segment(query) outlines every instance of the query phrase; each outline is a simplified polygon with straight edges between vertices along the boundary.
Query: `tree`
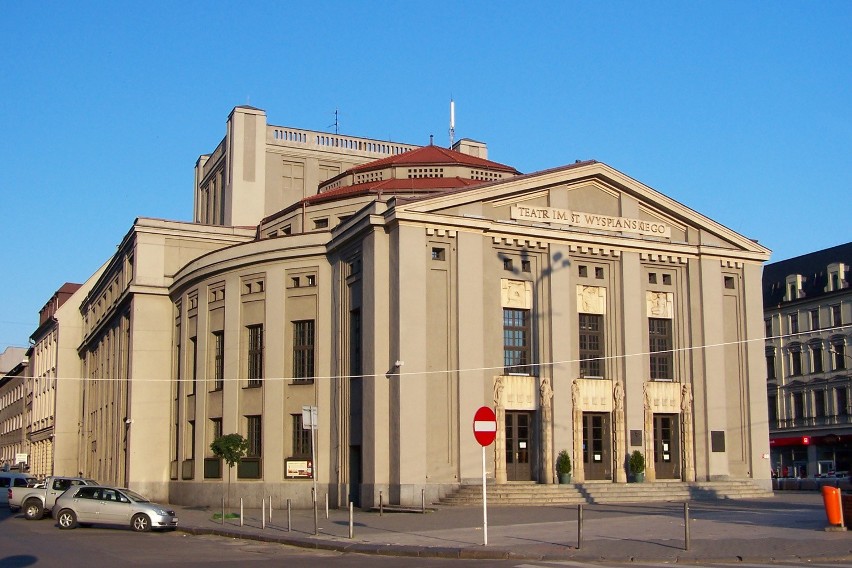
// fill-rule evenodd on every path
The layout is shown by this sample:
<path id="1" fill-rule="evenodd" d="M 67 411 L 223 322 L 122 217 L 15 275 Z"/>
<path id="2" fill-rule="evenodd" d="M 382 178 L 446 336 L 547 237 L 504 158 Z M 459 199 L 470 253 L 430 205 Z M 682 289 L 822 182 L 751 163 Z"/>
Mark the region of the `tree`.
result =
<path id="1" fill-rule="evenodd" d="M 230 495 L 231 473 L 234 466 L 240 462 L 242 458 L 246 456 L 248 449 L 248 440 L 238 433 L 233 433 L 218 437 L 211 443 L 210 448 L 214 455 L 222 459 L 227 463 L 229 467 L 227 501 L 227 507 L 230 508 Z"/>

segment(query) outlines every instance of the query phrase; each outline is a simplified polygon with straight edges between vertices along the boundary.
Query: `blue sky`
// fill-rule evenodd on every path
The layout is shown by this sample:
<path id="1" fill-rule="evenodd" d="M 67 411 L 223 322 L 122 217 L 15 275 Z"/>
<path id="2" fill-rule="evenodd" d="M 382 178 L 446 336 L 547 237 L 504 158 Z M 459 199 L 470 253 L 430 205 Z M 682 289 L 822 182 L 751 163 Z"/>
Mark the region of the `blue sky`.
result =
<path id="1" fill-rule="evenodd" d="M 112 2 L 68 3 L 6 2 L 0 11 L 0 177 L 3 284 L 0 288 L 0 347 L 25 344 L 37 325 L 39 309 L 65 281 L 82 282 L 110 256 L 137 216 L 191 220 L 193 167 L 198 155 L 212 151 L 224 135 L 225 119 L 234 105 L 249 104 L 266 110 L 269 123 L 332 132 L 335 108 L 340 110 L 340 133 L 411 143 L 447 143 L 450 96 L 456 100 L 456 136 L 486 141 L 490 158 L 528 173 L 585 159 L 599 160 L 772 249 L 776 261 L 852 240 L 849 225 L 852 143 L 852 7 L 851 2 L 427 2 L 155 2 Z"/>

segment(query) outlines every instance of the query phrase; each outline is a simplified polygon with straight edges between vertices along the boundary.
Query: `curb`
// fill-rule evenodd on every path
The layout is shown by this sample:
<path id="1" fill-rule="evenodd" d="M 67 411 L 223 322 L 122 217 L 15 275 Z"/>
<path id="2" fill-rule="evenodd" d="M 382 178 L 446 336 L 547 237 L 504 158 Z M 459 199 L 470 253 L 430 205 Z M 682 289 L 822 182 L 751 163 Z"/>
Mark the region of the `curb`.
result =
<path id="1" fill-rule="evenodd" d="M 381 556 L 389 556 L 413 558 L 467 559 L 482 560 L 573 561 L 585 562 L 646 563 L 663 563 L 670 564 L 703 562 L 707 563 L 804 562 L 840 562 L 849 561 L 850 555 L 827 554 L 779 556 L 732 555 L 728 556 L 697 556 L 696 553 L 662 557 L 622 555 L 606 556 L 579 550 L 573 547 L 565 547 L 566 554 L 555 554 L 551 551 L 543 554 L 526 554 L 513 550 L 494 548 L 490 549 L 470 547 L 428 547 L 422 546 L 367 543 L 317 539 L 309 537 L 268 536 L 249 532 L 245 533 L 223 529 L 192 527 L 178 527 L 176 531 L 196 535 L 212 535 L 238 539 L 281 544 L 308 549 Z M 850 542 L 850 554 L 852 554 L 852 542 Z"/>

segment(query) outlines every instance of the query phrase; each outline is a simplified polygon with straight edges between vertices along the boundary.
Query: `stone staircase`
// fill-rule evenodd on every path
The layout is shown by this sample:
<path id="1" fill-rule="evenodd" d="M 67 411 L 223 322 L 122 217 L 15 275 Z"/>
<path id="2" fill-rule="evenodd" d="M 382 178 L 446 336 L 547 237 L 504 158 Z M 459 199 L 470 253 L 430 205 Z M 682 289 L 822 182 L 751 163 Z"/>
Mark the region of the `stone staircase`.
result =
<path id="1" fill-rule="evenodd" d="M 528 505 L 532 506 L 594 504 L 610 504 L 648 502 L 770 498 L 773 492 L 761 488 L 747 480 L 720 481 L 687 483 L 674 481 L 664 481 L 626 484 L 605 482 L 591 482 L 582 484 L 548 485 L 534 483 L 514 482 L 499 485 L 491 484 L 487 486 L 488 505 Z M 441 499 L 436 505 L 453 506 L 481 504 L 482 485 L 462 485 L 454 492 Z"/>

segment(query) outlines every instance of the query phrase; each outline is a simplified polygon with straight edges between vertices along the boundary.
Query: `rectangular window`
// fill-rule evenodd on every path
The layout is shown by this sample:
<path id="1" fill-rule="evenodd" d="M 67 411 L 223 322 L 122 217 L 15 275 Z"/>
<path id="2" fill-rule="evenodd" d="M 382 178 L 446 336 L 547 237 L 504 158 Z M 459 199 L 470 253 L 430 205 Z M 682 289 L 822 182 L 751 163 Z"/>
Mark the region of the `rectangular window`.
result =
<path id="1" fill-rule="evenodd" d="M 210 418 L 211 428 L 211 442 L 215 440 L 223 435 L 222 418 Z"/>
<path id="2" fill-rule="evenodd" d="M 441 248 L 433 247 L 431 250 L 431 259 L 437 261 L 445 261 L 445 249 Z"/>
<path id="3" fill-rule="evenodd" d="M 846 370 L 846 365 L 845 344 L 837 342 L 839 343 L 833 343 L 831 347 L 831 352 L 833 353 L 834 365 L 833 364 L 834 370 Z"/>
<path id="4" fill-rule="evenodd" d="M 673 380 L 673 345 L 672 320 L 659 318 L 649 318 L 649 340 L 650 362 L 650 376 L 651 380 Z"/>
<path id="5" fill-rule="evenodd" d="M 823 390 L 813 392 L 814 400 L 814 417 L 825 417 L 825 394 Z"/>
<path id="6" fill-rule="evenodd" d="M 317 229 L 324 229 L 328 227 L 329 223 L 329 222 L 328 218 L 320 218 L 322 219 L 318 219 L 314 220 L 314 228 Z"/>
<path id="7" fill-rule="evenodd" d="M 212 333 L 213 339 L 213 350 L 214 354 L 213 369 L 213 390 L 222 390 L 224 385 L 224 331 L 216 331 Z"/>
<path id="8" fill-rule="evenodd" d="M 191 358 L 189 362 L 190 366 L 190 372 L 189 370 L 190 380 L 188 394 L 193 396 L 196 392 L 197 376 L 197 358 L 198 354 L 197 337 L 190 337 L 190 344 Z"/>
<path id="9" fill-rule="evenodd" d="M 768 396 L 768 413 L 769 425 L 770 429 L 777 427 L 777 400 L 776 396 L 772 395 L 773 396 Z"/>
<path id="10" fill-rule="evenodd" d="M 824 371 L 823 362 L 823 348 L 819 345 L 811 345 L 812 371 L 814 373 L 821 373 Z"/>
<path id="11" fill-rule="evenodd" d="M 832 322 L 832 326 L 837 327 L 842 326 L 841 309 L 841 305 L 834 305 L 830 306 L 831 318 Z"/>
<path id="12" fill-rule="evenodd" d="M 765 337 L 767 338 L 772 337 L 772 322 L 771 318 L 766 318 L 765 321 Z"/>
<path id="13" fill-rule="evenodd" d="M 262 453 L 262 445 L 261 416 L 259 415 L 246 416 L 247 422 L 247 435 L 248 447 L 246 457 L 255 458 L 261 457 Z"/>
<path id="14" fill-rule="evenodd" d="M 311 440 L 311 430 L 303 428 L 302 414 L 292 414 L 292 457 L 301 457 L 310 458 L 312 455 Z"/>
<path id="15" fill-rule="evenodd" d="M 790 352 L 791 364 L 791 374 L 795 376 L 802 374 L 802 365 L 801 352 L 797 350 Z"/>
<path id="16" fill-rule="evenodd" d="M 188 445 L 188 459 L 195 459 L 196 446 L 195 441 L 195 420 L 191 421 L 188 421 L 187 438 L 188 438 L 185 442 L 186 445 Z"/>
<path id="17" fill-rule="evenodd" d="M 247 386 L 252 387 L 258 387 L 262 385 L 263 371 L 263 325 L 253 325 L 247 327 L 248 337 L 247 377 L 248 381 Z"/>
<path id="18" fill-rule="evenodd" d="M 768 380 L 773 380 L 777 379 L 775 362 L 775 357 L 774 353 L 766 353 L 767 377 Z"/>
<path id="19" fill-rule="evenodd" d="M 841 416 L 846 416 L 848 412 L 847 409 L 848 400 L 846 387 L 835 387 L 834 391 L 836 403 L 836 415 Z"/>
<path id="20" fill-rule="evenodd" d="M 603 377 L 603 359 L 604 355 L 603 346 L 603 316 L 598 314 L 588 314 L 580 313 L 579 318 L 579 352 L 581 377 Z"/>
<path id="21" fill-rule="evenodd" d="M 294 384 L 308 384 L 313 383 L 314 377 L 314 352 L 315 330 L 314 320 L 305 320 L 293 322 L 293 372 Z"/>
<path id="22" fill-rule="evenodd" d="M 530 341 L 529 310 L 503 308 L 504 362 L 504 373 L 509 374 L 520 374 L 527 375 L 531 374 L 530 363 Z"/>
<path id="23" fill-rule="evenodd" d="M 820 323 L 819 310 L 815 309 L 810 311 L 810 316 L 811 330 L 820 330 Z"/>
<path id="24" fill-rule="evenodd" d="M 248 443 L 246 455 L 239 463 L 237 469 L 237 474 L 238 478 L 258 479 L 262 476 L 262 428 L 260 415 L 253 415 L 251 416 L 246 416 L 246 436 Z"/>
<path id="25" fill-rule="evenodd" d="M 798 314 L 789 314 L 789 323 L 790 333 L 793 334 L 799 333 L 799 329 Z"/>
<path id="26" fill-rule="evenodd" d="M 793 416 L 794 420 L 798 420 L 804 418 L 804 400 L 803 393 L 799 392 L 793 394 Z"/>

